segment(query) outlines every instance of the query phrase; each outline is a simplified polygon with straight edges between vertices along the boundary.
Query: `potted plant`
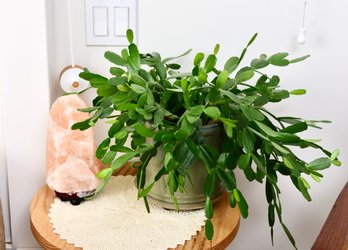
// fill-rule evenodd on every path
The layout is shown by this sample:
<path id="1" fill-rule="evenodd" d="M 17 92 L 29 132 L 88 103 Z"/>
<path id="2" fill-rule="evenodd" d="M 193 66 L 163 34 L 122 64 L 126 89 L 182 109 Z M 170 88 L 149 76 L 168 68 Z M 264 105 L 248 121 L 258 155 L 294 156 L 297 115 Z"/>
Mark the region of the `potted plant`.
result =
<path id="1" fill-rule="evenodd" d="M 171 61 L 190 52 L 177 57 L 162 59 L 158 52 L 140 53 L 133 41 L 133 31 L 127 30 L 129 46 L 121 51 L 121 55 L 109 51 L 105 52 L 105 58 L 113 64 L 110 70 L 111 78 L 92 73 L 86 69 L 79 76 L 90 82 L 92 88 L 97 89 L 97 96 L 93 101 L 93 106 L 79 111 L 92 113 L 91 118 L 73 125 L 73 129 L 87 129 L 92 126 L 99 120 L 105 119 L 111 125 L 108 134 L 96 150 L 96 155 L 108 166 L 96 175 L 104 182 L 96 191 L 97 195 L 107 183 L 114 171 L 136 157 L 140 157 L 138 164 L 131 164 L 137 170 L 136 183 L 138 190 L 138 198 L 143 198 L 149 211 L 147 196 L 155 199 L 162 189 L 164 198 L 170 197 L 172 206 L 178 209 L 185 203 L 183 196 L 193 194 L 198 203 L 204 207 L 207 219 L 205 227 L 207 239 L 213 239 L 213 226 L 211 222 L 213 215 L 213 200 L 218 198 L 223 187 L 229 194 L 231 208 L 238 205 L 241 214 L 245 219 L 248 215 L 248 203 L 236 184 L 235 171 L 242 171 L 249 181 L 256 181 L 265 184 L 269 223 L 273 242 L 273 228 L 276 216 L 292 244 L 296 248 L 294 239 L 283 222 L 277 175 L 287 175 L 306 200 L 312 200 L 307 190 L 311 188 L 304 177 L 306 175 L 319 182 L 322 176 L 319 172 L 333 164 L 339 166 L 338 151 L 330 152 L 317 144 L 317 141 L 303 139 L 297 134 L 311 127 L 318 127 L 317 123 L 328 121 L 313 121 L 295 117 L 279 117 L 266 110 L 265 105 L 270 102 L 278 103 L 292 95 L 304 95 L 306 90 L 298 89 L 290 91 L 280 88 L 280 78 L 276 75 L 269 76 L 259 70 L 271 65 L 282 67 L 305 60 L 308 56 L 290 60 L 287 53 L 279 53 L 269 56 L 264 54 L 252 60 L 249 66 L 240 66 L 245 54 L 257 35 L 253 36 L 241 54 L 228 59 L 221 70 L 216 67 L 219 45 L 215 46 L 213 53 L 206 56 L 202 53 L 197 53 L 194 58 L 192 71 L 188 73 L 179 72 L 180 65 Z M 314 148 L 322 151 L 324 157 L 308 162 L 303 160 L 290 149 L 294 147 L 301 148 Z M 124 146 L 128 137 L 131 141 L 131 146 Z M 250 84 L 252 78 L 256 78 L 256 83 Z"/>

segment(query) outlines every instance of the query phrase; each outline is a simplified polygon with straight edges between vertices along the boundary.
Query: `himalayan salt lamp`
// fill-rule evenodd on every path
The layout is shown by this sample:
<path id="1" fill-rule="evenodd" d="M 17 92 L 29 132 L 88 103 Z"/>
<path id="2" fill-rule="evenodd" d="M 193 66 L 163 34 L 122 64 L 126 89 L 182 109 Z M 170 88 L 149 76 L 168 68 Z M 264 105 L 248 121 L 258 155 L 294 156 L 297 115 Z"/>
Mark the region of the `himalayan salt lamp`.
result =
<path id="1" fill-rule="evenodd" d="M 95 156 L 95 146 L 93 130 L 92 128 L 83 131 L 77 130 L 72 130 L 71 127 L 74 123 L 82 121 L 89 118 L 89 114 L 78 111 L 77 109 L 87 107 L 83 100 L 78 95 L 73 94 L 64 96 L 58 98 L 53 104 L 49 114 L 46 158 L 46 181 L 49 187 L 56 192 L 56 194 L 61 200 L 66 201 L 70 200 L 73 205 L 78 205 L 85 197 L 93 194 L 100 182 L 96 177 L 96 173 L 100 171 L 102 167 L 101 163 Z"/>

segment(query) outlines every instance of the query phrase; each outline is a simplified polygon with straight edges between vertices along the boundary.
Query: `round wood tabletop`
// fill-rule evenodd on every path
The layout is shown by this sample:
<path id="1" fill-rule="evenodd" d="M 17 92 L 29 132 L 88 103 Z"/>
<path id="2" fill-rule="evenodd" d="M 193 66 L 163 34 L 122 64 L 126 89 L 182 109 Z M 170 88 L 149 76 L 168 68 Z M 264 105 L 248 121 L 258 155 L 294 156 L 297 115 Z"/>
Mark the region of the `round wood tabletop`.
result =
<path id="1" fill-rule="evenodd" d="M 214 204 L 214 216 L 212 220 L 214 227 L 214 237 L 211 242 L 205 238 L 204 227 L 196 235 L 192 236 L 191 240 L 186 241 L 184 245 L 178 245 L 174 250 L 203 250 L 208 249 L 223 250 L 232 242 L 236 235 L 239 227 L 240 219 L 239 208 L 230 208 L 227 193 L 221 199 Z M 30 224 L 33 235 L 42 247 L 47 250 L 56 250 L 61 249 L 66 250 L 70 250 L 83 249 L 81 248 L 77 248 L 72 244 L 67 243 L 67 241 L 60 238 L 58 234 L 54 233 L 48 214 L 51 205 L 56 196 L 54 192 L 45 185 L 37 192 L 32 201 L 30 209 Z M 122 175 L 135 175 L 135 169 L 125 168 L 120 170 L 117 174 Z"/>

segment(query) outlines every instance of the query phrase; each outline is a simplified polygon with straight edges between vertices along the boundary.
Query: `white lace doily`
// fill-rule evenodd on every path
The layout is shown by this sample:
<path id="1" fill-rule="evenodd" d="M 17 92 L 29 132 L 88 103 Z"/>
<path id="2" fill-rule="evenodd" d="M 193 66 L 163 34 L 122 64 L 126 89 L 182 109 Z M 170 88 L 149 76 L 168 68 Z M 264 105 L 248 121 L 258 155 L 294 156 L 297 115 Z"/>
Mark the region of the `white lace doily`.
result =
<path id="1" fill-rule="evenodd" d="M 63 202 L 56 198 L 52 204 L 49 213 L 50 220 L 53 226 L 54 232 L 58 234 L 69 243 L 73 243 L 77 247 L 81 247 L 85 250 L 163 250 L 169 248 L 174 248 L 179 244 L 183 244 L 199 231 L 204 223 L 205 218 L 203 210 L 184 212 L 169 211 L 155 206 L 151 206 L 151 214 L 147 213 L 142 199 L 137 200 L 137 191 L 134 182 L 134 177 L 130 176 L 120 176 L 112 178 L 106 188 L 99 196 L 92 200 L 83 202 L 78 206 L 73 206 L 68 202 Z"/>

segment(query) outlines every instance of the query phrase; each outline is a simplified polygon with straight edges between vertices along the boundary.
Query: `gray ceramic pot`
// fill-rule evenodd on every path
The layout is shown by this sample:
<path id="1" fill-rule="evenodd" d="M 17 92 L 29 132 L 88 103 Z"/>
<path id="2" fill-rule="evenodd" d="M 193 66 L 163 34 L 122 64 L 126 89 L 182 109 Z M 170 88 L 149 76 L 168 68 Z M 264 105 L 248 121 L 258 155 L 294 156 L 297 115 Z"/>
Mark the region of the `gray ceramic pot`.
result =
<path id="1" fill-rule="evenodd" d="M 179 206 L 179 210 L 191 210 L 203 208 L 205 203 L 204 186 L 207 175 L 207 171 L 202 161 L 196 160 L 188 171 L 192 182 L 192 186 L 189 180 L 185 180 L 185 188 L 186 192 L 182 193 L 178 191 L 175 193 Z M 148 198 L 151 203 L 169 209 L 175 209 L 167 184 L 168 180 L 167 176 L 163 176 L 159 181 L 155 183 L 152 189 L 148 194 Z M 223 127 L 220 125 L 209 125 L 202 127 L 200 131 L 203 136 L 204 144 L 210 145 L 220 149 L 224 138 Z M 147 183 L 151 183 L 154 179 L 156 175 L 163 166 L 164 153 L 161 147 L 159 147 L 156 156 L 152 158 L 147 167 Z M 215 190 L 212 198 L 213 202 L 217 201 L 223 194 L 223 187 L 221 183 L 217 182 L 215 186 Z"/>

